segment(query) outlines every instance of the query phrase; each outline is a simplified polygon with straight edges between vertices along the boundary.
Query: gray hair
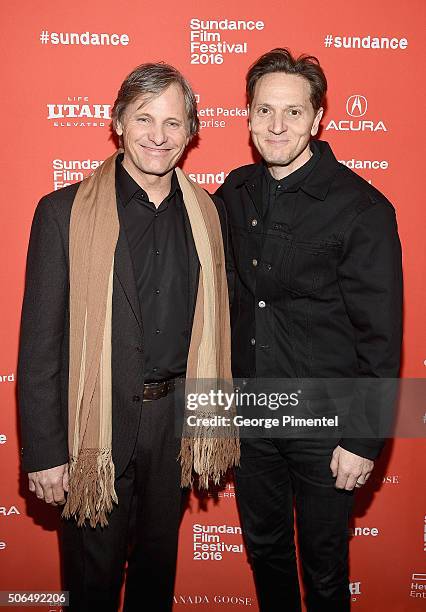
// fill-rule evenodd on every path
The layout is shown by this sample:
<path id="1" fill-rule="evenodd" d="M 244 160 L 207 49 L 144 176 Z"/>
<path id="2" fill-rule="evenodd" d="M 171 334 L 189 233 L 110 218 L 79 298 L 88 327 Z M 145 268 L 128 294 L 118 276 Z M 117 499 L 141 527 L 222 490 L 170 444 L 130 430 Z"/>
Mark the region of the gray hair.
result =
<path id="1" fill-rule="evenodd" d="M 128 105 L 141 95 L 149 95 L 156 96 L 160 95 L 172 84 L 177 83 L 181 88 L 184 96 L 185 106 L 189 127 L 189 134 L 192 139 L 199 131 L 199 121 L 197 111 L 197 102 L 193 91 L 188 82 L 180 72 L 172 66 L 159 61 L 158 63 L 145 63 L 135 68 L 126 78 L 122 84 L 116 98 L 112 111 L 112 118 L 114 129 L 117 130 L 117 125 L 122 119 L 124 113 Z"/>

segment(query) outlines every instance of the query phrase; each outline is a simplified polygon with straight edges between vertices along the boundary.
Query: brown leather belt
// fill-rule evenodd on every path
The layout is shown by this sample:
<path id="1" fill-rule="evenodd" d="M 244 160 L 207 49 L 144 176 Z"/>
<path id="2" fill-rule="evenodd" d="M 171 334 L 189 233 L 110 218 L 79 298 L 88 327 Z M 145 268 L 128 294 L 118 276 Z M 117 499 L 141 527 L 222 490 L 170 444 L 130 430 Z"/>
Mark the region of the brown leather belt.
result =
<path id="1" fill-rule="evenodd" d="M 143 386 L 143 401 L 151 401 L 159 399 L 166 396 L 174 390 L 177 384 L 181 383 L 185 381 L 185 377 L 178 377 L 176 378 L 162 381 L 146 383 Z"/>

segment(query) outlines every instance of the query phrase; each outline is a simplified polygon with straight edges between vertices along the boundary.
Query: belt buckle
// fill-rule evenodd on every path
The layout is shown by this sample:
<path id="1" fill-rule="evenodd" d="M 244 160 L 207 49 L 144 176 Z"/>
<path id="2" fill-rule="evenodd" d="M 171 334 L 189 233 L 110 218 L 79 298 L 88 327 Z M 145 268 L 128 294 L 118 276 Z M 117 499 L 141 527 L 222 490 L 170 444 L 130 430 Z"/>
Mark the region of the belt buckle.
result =
<path id="1" fill-rule="evenodd" d="M 157 382 L 148 383 L 144 384 L 144 401 L 151 401 L 159 399 L 166 396 L 173 389 L 174 385 L 170 385 L 170 381 L 161 381 Z M 149 397 L 145 397 L 145 392 L 148 391 L 147 395 L 151 395 Z"/>

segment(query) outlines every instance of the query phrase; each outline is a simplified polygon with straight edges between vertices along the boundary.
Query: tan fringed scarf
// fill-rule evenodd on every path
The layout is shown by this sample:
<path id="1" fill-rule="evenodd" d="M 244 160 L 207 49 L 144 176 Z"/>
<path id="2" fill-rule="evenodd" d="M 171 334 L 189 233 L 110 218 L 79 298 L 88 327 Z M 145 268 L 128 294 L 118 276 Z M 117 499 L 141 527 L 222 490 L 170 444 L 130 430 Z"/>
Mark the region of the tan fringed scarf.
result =
<path id="1" fill-rule="evenodd" d="M 69 426 L 70 478 L 69 491 L 63 513 L 66 518 L 75 517 L 80 527 L 88 520 L 91 527 L 108 525 L 107 515 L 118 502 L 114 486 L 115 475 L 112 454 L 111 328 L 114 257 L 119 231 L 115 184 L 115 163 L 118 152 L 109 158 L 89 177 L 81 183 L 74 200 L 71 213 L 69 242 L 70 268 L 70 353 L 69 376 Z M 176 169 L 191 227 L 200 264 L 199 282 L 188 359 L 186 376 L 188 380 L 231 380 L 229 310 L 222 236 L 218 214 L 209 196 L 180 170 Z M 191 486 L 193 473 L 199 475 L 200 486 L 207 487 L 210 480 L 217 483 L 222 475 L 239 461 L 239 441 L 235 435 L 217 438 L 210 435 L 194 435 L 182 438 L 180 457 L 182 469 L 182 486 Z"/>

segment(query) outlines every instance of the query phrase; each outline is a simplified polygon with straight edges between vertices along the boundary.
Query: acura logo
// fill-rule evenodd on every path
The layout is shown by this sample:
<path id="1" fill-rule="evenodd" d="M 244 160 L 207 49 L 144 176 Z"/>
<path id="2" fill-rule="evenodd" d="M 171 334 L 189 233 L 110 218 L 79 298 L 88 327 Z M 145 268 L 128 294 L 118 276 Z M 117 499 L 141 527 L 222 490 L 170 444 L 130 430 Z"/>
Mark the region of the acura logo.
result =
<path id="1" fill-rule="evenodd" d="M 346 105 L 347 114 L 353 117 L 361 117 L 366 114 L 368 105 L 367 100 L 364 96 L 360 95 L 353 95 L 348 98 Z"/>

